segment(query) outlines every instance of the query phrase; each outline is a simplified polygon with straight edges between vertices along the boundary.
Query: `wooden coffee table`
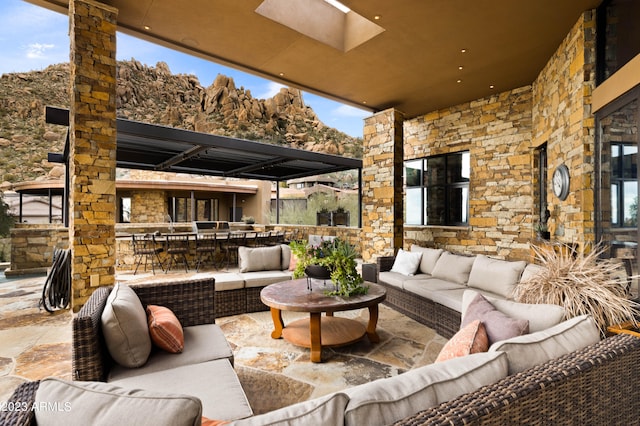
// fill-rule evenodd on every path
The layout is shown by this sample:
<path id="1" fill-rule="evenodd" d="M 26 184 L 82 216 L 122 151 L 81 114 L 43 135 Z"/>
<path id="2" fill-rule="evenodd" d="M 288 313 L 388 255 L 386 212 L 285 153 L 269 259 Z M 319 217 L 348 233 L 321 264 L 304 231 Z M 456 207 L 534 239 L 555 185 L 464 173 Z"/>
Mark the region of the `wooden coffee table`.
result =
<path id="1" fill-rule="evenodd" d="M 320 281 L 314 281 L 311 292 L 307 287 L 307 278 L 281 282 L 267 286 L 261 292 L 261 301 L 270 307 L 274 328 L 271 337 L 275 339 L 283 338 L 293 344 L 310 348 L 311 362 L 321 362 L 321 353 L 322 347 L 335 347 L 350 344 L 361 340 L 366 334 L 371 342 L 375 343 L 379 342 L 379 337 L 376 332 L 378 317 L 378 304 L 386 298 L 386 289 L 374 283 L 364 282 L 370 288 L 367 294 L 348 297 L 328 296 L 324 293 L 333 288 L 333 284 L 328 281 L 325 287 Z M 366 327 L 358 321 L 351 319 L 333 316 L 333 312 L 353 310 L 367 307 L 369 311 L 369 320 Z M 310 317 L 292 322 L 285 327 L 282 317 L 282 310 L 301 312 L 309 312 Z M 323 311 L 326 315 L 322 316 Z"/>

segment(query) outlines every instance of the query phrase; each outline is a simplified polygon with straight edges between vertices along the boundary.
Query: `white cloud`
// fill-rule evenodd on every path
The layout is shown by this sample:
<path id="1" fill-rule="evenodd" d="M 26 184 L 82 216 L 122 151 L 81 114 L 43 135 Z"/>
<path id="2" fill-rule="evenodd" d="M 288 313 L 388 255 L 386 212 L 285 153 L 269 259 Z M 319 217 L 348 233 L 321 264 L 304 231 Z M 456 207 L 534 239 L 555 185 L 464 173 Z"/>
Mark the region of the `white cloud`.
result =
<path id="1" fill-rule="evenodd" d="M 265 92 L 257 96 L 258 99 L 265 99 L 270 98 L 274 96 L 279 92 L 281 88 L 288 87 L 279 83 L 273 82 L 269 82 L 267 85 Z"/>
<path id="2" fill-rule="evenodd" d="M 341 117 L 364 118 L 370 116 L 372 113 L 369 111 L 357 108 L 347 105 L 341 105 L 334 109 L 333 108 L 332 114 Z"/>
<path id="3" fill-rule="evenodd" d="M 55 48 L 55 44 L 30 43 L 27 47 L 27 57 L 30 59 L 40 59 L 45 57 L 45 51 Z"/>

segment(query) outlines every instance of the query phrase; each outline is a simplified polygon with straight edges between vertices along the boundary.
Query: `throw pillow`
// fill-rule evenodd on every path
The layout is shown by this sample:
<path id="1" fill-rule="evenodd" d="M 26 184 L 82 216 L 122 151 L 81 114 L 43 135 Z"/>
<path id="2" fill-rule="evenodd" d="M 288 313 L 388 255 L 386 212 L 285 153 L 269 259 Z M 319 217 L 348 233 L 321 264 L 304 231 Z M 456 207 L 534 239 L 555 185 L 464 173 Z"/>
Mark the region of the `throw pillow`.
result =
<path id="1" fill-rule="evenodd" d="M 434 362 L 442 362 L 454 358 L 487 351 L 489 347 L 487 334 L 483 323 L 478 320 L 474 320 L 455 334 L 445 345 Z"/>
<path id="2" fill-rule="evenodd" d="M 497 310 L 494 306 L 479 293 L 469 305 L 463 315 L 464 319 L 460 327 L 463 328 L 475 320 L 479 320 L 484 324 L 490 344 L 503 340 L 529 333 L 529 322 L 526 320 L 514 319 Z"/>
<path id="3" fill-rule="evenodd" d="M 436 249 L 423 247 L 413 244 L 410 249 L 411 252 L 418 252 L 422 253 L 422 256 L 419 269 L 421 273 L 431 274 L 439 258 L 444 251 L 445 250 L 440 249 Z"/>
<path id="4" fill-rule="evenodd" d="M 239 272 L 248 272 L 263 271 L 280 270 L 282 263 L 281 256 L 282 250 L 280 246 L 260 247 L 248 247 L 242 246 L 238 248 Z"/>
<path id="5" fill-rule="evenodd" d="M 409 252 L 402 249 L 399 249 L 390 272 L 396 272 L 408 276 L 414 275 L 418 269 L 422 256 L 422 252 Z"/>
<path id="6" fill-rule="evenodd" d="M 152 342 L 157 346 L 170 353 L 181 353 L 184 348 L 184 336 L 182 327 L 178 319 L 171 310 L 163 306 L 149 305 L 146 310 L 147 312 L 149 331 Z"/>
<path id="7" fill-rule="evenodd" d="M 201 426 L 218 426 L 225 425 L 229 424 L 229 421 L 223 420 L 213 420 L 203 416 L 201 419 Z"/>
<path id="8" fill-rule="evenodd" d="M 447 252 L 443 252 L 438 259 L 431 273 L 433 277 L 452 282 L 465 285 L 468 281 L 470 272 L 476 256 L 466 256 L 454 254 Z"/>
<path id="9" fill-rule="evenodd" d="M 148 328 L 146 312 L 134 290 L 125 285 L 119 283 L 114 286 L 107 300 L 101 319 L 102 329 L 108 351 L 113 359 L 122 366 L 131 368 L 143 366 L 148 359 L 152 346 Z"/>

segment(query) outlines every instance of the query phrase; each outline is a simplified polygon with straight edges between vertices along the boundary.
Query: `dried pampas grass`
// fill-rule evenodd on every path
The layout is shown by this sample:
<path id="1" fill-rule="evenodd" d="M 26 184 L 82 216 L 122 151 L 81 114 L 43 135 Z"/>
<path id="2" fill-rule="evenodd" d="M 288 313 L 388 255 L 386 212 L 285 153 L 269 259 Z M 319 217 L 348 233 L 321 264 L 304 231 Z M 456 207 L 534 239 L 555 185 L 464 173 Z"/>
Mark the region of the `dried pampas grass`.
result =
<path id="1" fill-rule="evenodd" d="M 544 267 L 542 272 L 518 284 L 514 291 L 514 299 L 519 302 L 555 304 L 565 307 L 565 319 L 585 314 L 591 314 L 604 337 L 607 326 L 630 321 L 637 326 L 635 316 L 638 312 L 639 305 L 628 298 L 625 287 L 626 274 L 622 265 L 611 260 L 598 258 L 605 250 L 598 244 L 587 254 L 579 253 L 574 256 L 571 249 L 565 246 L 557 250 L 531 245 L 537 258 Z"/>

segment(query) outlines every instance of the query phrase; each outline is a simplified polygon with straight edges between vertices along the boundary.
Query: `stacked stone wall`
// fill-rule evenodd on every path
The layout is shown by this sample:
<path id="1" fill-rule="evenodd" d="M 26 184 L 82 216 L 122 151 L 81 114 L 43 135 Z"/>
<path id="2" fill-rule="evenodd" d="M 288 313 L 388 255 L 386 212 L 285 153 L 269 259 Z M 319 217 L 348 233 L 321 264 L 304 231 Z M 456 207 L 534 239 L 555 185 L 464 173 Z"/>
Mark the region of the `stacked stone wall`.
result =
<path id="1" fill-rule="evenodd" d="M 470 151 L 471 171 L 469 190 L 469 223 L 467 227 L 417 226 L 405 225 L 405 249 L 414 243 L 426 246 L 441 247 L 451 251 L 476 254 L 481 253 L 503 258 L 529 258 L 528 243 L 531 237 L 533 201 L 532 190 L 531 121 L 532 96 L 531 85 L 420 116 L 404 123 L 404 151 L 406 160 L 462 151 Z"/>
<path id="2" fill-rule="evenodd" d="M 363 134 L 363 147 L 366 154 L 363 158 L 362 179 L 363 184 L 362 193 L 363 210 L 362 215 L 362 234 L 361 249 L 363 260 L 368 261 L 375 256 L 393 255 L 403 245 L 403 189 L 402 185 L 403 155 L 402 150 L 403 130 L 402 126 L 403 118 L 401 113 L 392 109 L 374 115 L 366 119 Z"/>
<path id="3" fill-rule="evenodd" d="M 136 191 L 131 194 L 131 223 L 147 223 L 166 222 L 167 211 L 166 200 L 166 191 L 162 190 L 152 191 L 154 190 L 148 190 L 144 191 Z"/>
<path id="4" fill-rule="evenodd" d="M 17 225 L 10 231 L 11 241 L 11 264 L 9 270 L 5 272 L 9 276 L 13 274 L 38 273 L 44 273 L 46 269 L 52 265 L 54 249 L 67 249 L 69 241 L 68 238 L 68 229 L 62 226 L 48 225 L 35 225 L 31 224 L 27 226 Z"/>
<path id="5" fill-rule="evenodd" d="M 71 51 L 70 154 L 70 247 L 72 251 L 72 290 L 71 305 L 75 312 L 86 302 L 95 287 L 115 284 L 115 252 L 116 193 L 115 183 L 116 167 L 116 10 L 101 3 L 85 0 L 71 0 L 69 4 Z"/>
<path id="6" fill-rule="evenodd" d="M 550 184 L 554 169 L 564 163 L 570 170 L 570 191 L 566 200 L 562 201 L 555 197 L 549 184 L 547 191 L 548 208 L 551 214 L 549 226 L 553 239 L 561 242 L 582 244 L 594 241 L 595 223 L 594 189 L 595 185 L 595 121 L 591 108 L 591 95 L 595 85 L 595 12 L 590 11 L 584 13 L 565 38 L 533 84 L 533 145 L 538 146 L 547 142 L 548 162 L 548 173 L 547 180 Z"/>

